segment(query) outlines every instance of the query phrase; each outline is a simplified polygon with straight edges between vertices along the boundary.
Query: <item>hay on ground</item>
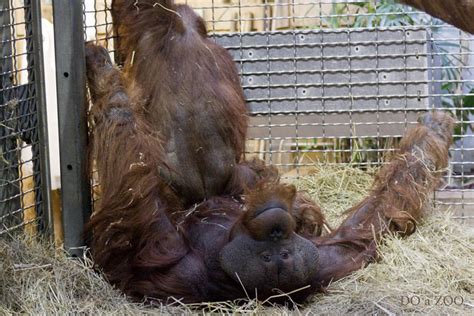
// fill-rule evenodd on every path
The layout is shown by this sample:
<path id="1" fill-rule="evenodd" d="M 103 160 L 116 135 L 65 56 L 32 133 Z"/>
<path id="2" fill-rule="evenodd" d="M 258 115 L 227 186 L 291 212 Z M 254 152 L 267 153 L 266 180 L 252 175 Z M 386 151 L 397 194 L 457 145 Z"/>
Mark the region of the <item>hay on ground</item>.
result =
<path id="1" fill-rule="evenodd" d="M 0 239 L 0 314 L 26 313 L 31 314 L 64 314 L 72 312 L 91 314 L 122 314 L 127 315 L 169 313 L 214 312 L 231 314 L 238 313 L 312 313 L 332 315 L 353 314 L 399 314 L 412 313 L 435 314 L 457 314 L 464 315 L 474 313 L 474 229 L 461 225 L 451 218 L 449 213 L 432 212 L 419 227 L 418 231 L 407 239 L 387 237 L 380 246 L 381 261 L 328 286 L 327 293 L 315 295 L 308 303 L 293 310 L 282 307 L 269 307 L 255 301 L 228 302 L 191 305 L 184 305 L 173 299 L 168 305 L 160 304 L 149 306 L 129 301 L 91 269 L 91 262 L 68 259 L 64 254 L 58 253 L 50 246 L 16 236 L 12 239 Z M 305 189 L 322 207 L 332 224 L 340 222 L 341 212 L 362 199 L 367 193 L 372 179 L 372 175 L 351 167 L 317 168 L 314 175 L 304 177 L 295 183 L 301 189 Z"/>

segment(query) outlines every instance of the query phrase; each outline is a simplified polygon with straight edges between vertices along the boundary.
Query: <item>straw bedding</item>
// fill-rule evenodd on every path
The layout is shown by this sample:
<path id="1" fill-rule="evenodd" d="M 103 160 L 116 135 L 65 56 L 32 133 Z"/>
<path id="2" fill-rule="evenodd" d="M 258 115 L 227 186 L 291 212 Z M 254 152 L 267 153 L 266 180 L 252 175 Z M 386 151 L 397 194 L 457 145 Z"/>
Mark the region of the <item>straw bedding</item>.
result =
<path id="1" fill-rule="evenodd" d="M 89 260 L 73 260 L 56 251 L 48 243 L 32 241 L 18 235 L 0 239 L 0 314 L 24 313 L 31 314 L 61 314 L 71 312 L 94 314 L 129 314 L 186 313 L 190 312 L 205 313 L 312 313 L 332 315 L 353 314 L 404 314 L 408 313 L 437 314 L 459 314 L 464 315 L 474 313 L 474 230 L 453 220 L 448 213 L 443 213 L 433 210 L 419 226 L 417 232 L 406 239 L 391 237 L 385 238 L 380 246 L 381 261 L 330 285 L 325 293 L 316 295 L 307 303 L 294 309 L 278 306 L 268 306 L 256 301 L 246 301 L 184 305 L 172 298 L 167 304 L 157 303 L 152 306 L 131 302 L 106 282 L 101 275 L 93 271 Z M 373 173 L 349 167 L 326 167 L 316 168 L 314 174 L 306 176 L 295 182 L 299 189 L 306 190 L 322 207 L 332 226 L 337 226 L 341 219 L 341 212 L 362 199 L 369 189 Z"/>

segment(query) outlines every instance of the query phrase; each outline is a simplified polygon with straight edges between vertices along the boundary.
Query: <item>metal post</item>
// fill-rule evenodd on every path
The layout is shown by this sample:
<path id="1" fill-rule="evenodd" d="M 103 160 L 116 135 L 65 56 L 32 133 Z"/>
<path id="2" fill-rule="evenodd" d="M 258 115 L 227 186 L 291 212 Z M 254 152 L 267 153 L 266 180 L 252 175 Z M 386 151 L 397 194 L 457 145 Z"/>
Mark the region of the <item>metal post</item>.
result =
<path id="1" fill-rule="evenodd" d="M 83 235 L 84 226 L 90 215 L 91 207 L 91 197 L 87 163 L 87 125 L 85 77 L 85 63 L 82 1 L 53 0 L 53 5 L 57 86 L 57 95 L 59 119 L 59 130 L 61 165 L 61 181 L 64 239 L 64 247 L 72 255 L 81 256 L 84 244 Z"/>

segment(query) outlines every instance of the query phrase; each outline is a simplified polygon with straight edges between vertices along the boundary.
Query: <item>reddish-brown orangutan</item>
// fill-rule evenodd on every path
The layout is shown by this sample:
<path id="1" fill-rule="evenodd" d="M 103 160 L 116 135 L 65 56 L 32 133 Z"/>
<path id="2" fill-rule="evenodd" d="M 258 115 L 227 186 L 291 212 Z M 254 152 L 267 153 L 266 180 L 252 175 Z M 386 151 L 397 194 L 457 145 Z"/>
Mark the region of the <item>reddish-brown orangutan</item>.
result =
<path id="1" fill-rule="evenodd" d="M 376 242 L 387 232 L 412 233 L 447 165 L 453 120 L 445 114 L 435 113 L 423 117 L 419 125 L 405 136 L 398 151 L 379 173 L 370 196 L 349 211 L 348 217 L 338 229 L 327 235 L 320 236 L 324 219 L 317 206 L 291 185 L 280 183 L 276 169 L 259 161 L 243 161 L 243 152 L 247 123 L 245 102 L 233 61 L 226 51 L 207 38 L 204 23 L 188 6 L 174 4 L 169 0 L 114 0 L 113 5 L 115 31 L 119 38 L 118 52 L 124 59 L 123 72 L 113 66 L 105 49 L 91 44 L 86 45 L 87 76 L 93 105 L 91 112 L 93 128 L 92 157 L 98 169 L 102 195 L 89 225 L 93 258 L 110 282 L 132 297 L 164 299 L 172 296 L 185 302 L 215 301 L 248 297 L 267 298 L 275 294 L 275 289 L 288 292 L 300 289 L 290 296 L 295 301 L 301 301 L 330 282 L 364 266 L 376 257 Z"/>

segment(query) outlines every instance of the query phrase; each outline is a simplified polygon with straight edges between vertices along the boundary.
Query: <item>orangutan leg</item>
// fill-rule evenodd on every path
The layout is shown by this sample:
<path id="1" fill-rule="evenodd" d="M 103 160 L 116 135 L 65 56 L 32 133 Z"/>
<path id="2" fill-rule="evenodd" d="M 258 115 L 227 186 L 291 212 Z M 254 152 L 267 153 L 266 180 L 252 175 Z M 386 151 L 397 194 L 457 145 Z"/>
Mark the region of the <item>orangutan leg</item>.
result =
<path id="1" fill-rule="evenodd" d="M 89 44 L 86 48 L 86 59 L 88 83 L 93 105 L 91 111 L 93 119 L 93 147 L 91 161 L 95 162 L 98 170 L 101 192 L 97 207 L 87 228 L 92 235 L 91 247 L 95 264 L 104 272 L 110 282 L 129 295 L 136 297 L 159 295 L 166 293 L 166 285 L 155 281 L 147 276 L 152 271 L 164 274 L 187 254 L 188 248 L 183 238 L 168 217 L 169 212 L 179 207 L 178 200 L 159 176 L 158 168 L 162 162 L 162 147 L 160 139 L 147 124 L 142 115 L 134 109 L 120 72 L 112 64 L 105 48 Z"/>
<path id="2" fill-rule="evenodd" d="M 382 168 L 376 178 L 370 196 L 351 209 L 348 217 L 337 230 L 327 236 L 314 239 L 315 244 L 319 246 L 320 256 L 318 278 L 318 282 L 323 285 L 332 280 L 340 278 L 362 267 L 376 257 L 376 241 L 389 232 L 408 235 L 415 231 L 416 225 L 429 205 L 433 191 L 437 188 L 448 163 L 448 151 L 452 141 L 452 131 L 454 120 L 447 114 L 440 112 L 435 112 L 422 116 L 418 125 L 407 133 L 401 142 L 399 150 L 393 156 L 390 162 Z"/>

